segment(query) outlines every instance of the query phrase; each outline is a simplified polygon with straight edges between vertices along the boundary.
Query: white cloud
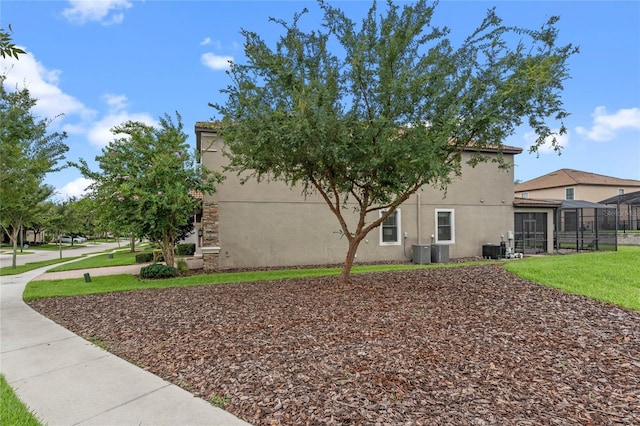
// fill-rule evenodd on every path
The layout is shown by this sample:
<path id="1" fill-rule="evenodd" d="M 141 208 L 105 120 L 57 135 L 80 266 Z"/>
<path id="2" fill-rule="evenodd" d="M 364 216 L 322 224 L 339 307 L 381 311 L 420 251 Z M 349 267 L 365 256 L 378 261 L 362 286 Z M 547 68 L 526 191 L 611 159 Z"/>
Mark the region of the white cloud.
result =
<path id="1" fill-rule="evenodd" d="M 640 129 L 640 108 L 635 108 L 621 109 L 612 114 L 607 113 L 605 106 L 597 106 L 592 114 L 593 122 L 591 129 L 587 129 L 583 127 L 577 127 L 576 130 L 579 134 L 587 136 L 590 139 L 596 141 L 612 141 L 616 136 L 618 131 L 625 129 Z"/>
<path id="2" fill-rule="evenodd" d="M 67 120 L 76 115 L 83 120 L 91 120 L 97 112 L 89 108 L 76 98 L 62 91 L 59 86 L 61 71 L 48 69 L 36 59 L 34 55 L 28 52 L 18 59 L 12 58 L 0 58 L 0 72 L 6 75 L 5 86 L 8 91 L 20 90 L 26 87 L 29 91 L 32 98 L 38 100 L 33 111 L 41 118 L 53 119 L 61 115 L 65 115 L 58 120 Z M 54 120 L 54 126 L 60 121 Z"/>
<path id="3" fill-rule="evenodd" d="M 206 66 L 214 70 L 224 70 L 229 68 L 230 66 L 229 62 L 233 62 L 233 56 L 220 56 L 209 52 L 205 53 L 201 56 L 201 62 Z"/>
<path id="4" fill-rule="evenodd" d="M 124 95 L 106 94 L 102 96 L 105 101 L 109 107 L 111 112 L 118 112 L 123 110 L 127 108 L 128 104 L 128 98 Z"/>
<path id="5" fill-rule="evenodd" d="M 68 199 L 72 197 L 80 198 L 84 196 L 87 192 L 87 188 L 93 183 L 93 180 L 81 177 L 74 180 L 68 183 L 63 187 L 56 190 L 57 194 L 63 199 Z"/>
<path id="6" fill-rule="evenodd" d="M 561 148 L 565 148 L 569 143 L 569 132 L 562 135 L 557 134 L 560 129 L 551 129 L 555 134 L 556 142 Z M 538 148 L 538 152 L 541 154 L 547 153 L 551 153 L 555 152 L 552 143 L 553 136 L 550 136 L 545 139 L 545 143 Z M 536 132 L 529 132 L 524 134 L 524 138 L 527 144 L 527 147 L 531 147 L 535 144 L 537 137 Z"/>
<path id="7" fill-rule="evenodd" d="M 221 50 L 222 48 L 222 42 L 219 40 L 213 40 L 209 37 L 204 38 L 200 43 L 201 46 L 211 46 L 216 50 Z"/>
<path id="8" fill-rule="evenodd" d="M 100 119 L 91 123 L 84 130 L 89 141 L 93 145 L 99 148 L 104 147 L 116 137 L 111 131 L 113 127 L 123 124 L 128 121 L 138 121 L 155 127 L 157 123 L 149 113 L 132 113 L 127 111 L 128 105 L 128 99 L 126 95 L 106 94 L 102 96 L 103 101 L 107 104 L 108 110 L 107 114 Z"/>
<path id="9" fill-rule="evenodd" d="M 156 122 L 150 114 L 142 112 L 132 113 L 128 111 L 128 100 L 125 95 L 107 93 L 101 97 L 107 107 L 104 115 L 88 107 L 82 102 L 73 96 L 66 93 L 58 86 L 62 72 L 58 70 L 47 69 L 43 64 L 37 61 L 33 54 L 27 52 L 17 60 L 13 58 L 0 58 L 0 73 L 6 75 L 5 88 L 10 91 L 26 87 L 29 91 L 32 98 L 38 99 L 33 111 L 40 118 L 53 120 L 51 130 L 56 131 L 61 130 L 65 131 L 70 135 L 77 135 L 81 138 L 86 137 L 91 144 L 99 148 L 106 146 L 114 137 L 110 129 L 127 121 L 139 121 L 156 127 Z"/>
<path id="10" fill-rule="evenodd" d="M 69 7 L 63 10 L 62 15 L 69 21 L 73 23 L 82 25 L 88 22 L 99 22 L 103 25 L 119 24 L 123 21 L 124 16 L 121 10 L 132 8 L 132 3 L 126 0 L 69 0 Z"/>
<path id="11" fill-rule="evenodd" d="M 120 111 L 109 114 L 92 124 L 91 128 L 87 131 L 87 138 L 90 142 L 92 144 L 100 148 L 105 146 L 117 137 L 110 130 L 115 126 L 120 125 L 128 121 L 138 121 L 153 126 L 157 125 L 156 121 L 148 113 L 130 113 L 126 111 Z"/>

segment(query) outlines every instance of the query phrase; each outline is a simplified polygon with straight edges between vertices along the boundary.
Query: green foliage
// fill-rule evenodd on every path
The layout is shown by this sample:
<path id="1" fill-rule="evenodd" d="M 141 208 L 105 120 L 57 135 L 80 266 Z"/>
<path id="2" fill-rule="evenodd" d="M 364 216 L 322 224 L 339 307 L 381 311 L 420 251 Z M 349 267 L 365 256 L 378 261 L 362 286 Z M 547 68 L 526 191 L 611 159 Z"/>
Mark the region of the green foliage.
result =
<path id="1" fill-rule="evenodd" d="M 148 252 L 144 252 L 142 253 L 138 253 L 135 255 L 135 259 L 136 263 L 145 263 L 152 262 L 154 259 L 154 253 Z"/>
<path id="2" fill-rule="evenodd" d="M 42 424 L 30 410 L 19 399 L 7 382 L 4 376 L 0 374 L 0 401 L 2 402 L 0 405 L 0 424 L 5 425 L 36 426 L 41 426 Z"/>
<path id="3" fill-rule="evenodd" d="M 186 260 L 184 259 L 178 259 L 176 262 L 176 266 L 179 272 L 183 274 L 188 273 L 189 271 L 189 266 Z"/>
<path id="4" fill-rule="evenodd" d="M 319 2 L 324 14 L 322 29 L 306 32 L 297 25 L 305 13 L 297 14 L 291 23 L 275 20 L 284 30 L 274 50 L 254 32 L 244 29 L 246 64 L 233 63 L 230 72 L 232 84 L 222 92 L 228 95 L 226 104 L 213 106 L 223 117 L 219 130 L 229 149 L 231 170 L 248 173 L 249 178 L 280 180 L 290 185 L 301 184 L 305 193 L 318 192 L 336 216 L 349 245 L 343 278 L 346 282 L 359 243 L 411 195 L 426 184 L 445 188 L 461 169 L 461 151 L 473 152 L 472 165 L 487 159 L 483 151 L 488 148 L 500 150 L 504 141 L 526 119 L 537 135 L 533 150 L 549 140 L 559 150 L 555 134 L 547 124 L 548 118 L 556 120 L 560 135 L 566 132 L 562 121 L 566 116 L 560 97 L 563 82 L 569 78 L 566 61 L 578 50 L 571 45 L 557 47 L 557 17 L 552 17 L 538 30 L 502 26 L 494 10 L 489 10 L 483 21 L 457 48 L 449 38 L 449 29 L 432 26 L 436 5 L 420 0 L 397 6 L 388 1 L 384 12 L 374 2 L 360 27 L 328 2 Z M 354 228 L 343 215 L 344 206 L 353 201 L 359 217 Z M 368 223 L 367 215 L 382 209 L 387 212 L 374 219 Z M 507 166 L 499 154 L 497 160 L 501 166 Z"/>
<path id="5" fill-rule="evenodd" d="M 10 33 L 12 30 L 11 25 L 8 25 L 8 31 L 3 28 L 0 28 L 0 55 L 2 58 L 13 57 L 16 59 L 19 59 L 19 55 L 27 53 L 22 49 L 17 47 L 12 41 Z"/>
<path id="6" fill-rule="evenodd" d="M 147 266 L 140 269 L 140 274 L 141 278 L 150 279 L 171 278 L 177 276 L 177 269 L 174 267 L 156 263 Z"/>
<path id="7" fill-rule="evenodd" d="M 152 253 L 154 263 L 164 262 L 164 257 L 163 250 L 159 249 L 154 249 Z"/>
<path id="8" fill-rule="evenodd" d="M 191 256 L 195 254 L 196 249 L 196 245 L 193 243 L 181 243 L 176 245 L 176 254 L 179 256 Z"/>
<path id="9" fill-rule="evenodd" d="M 63 160 L 68 148 L 63 142 L 66 137 L 65 133 L 47 133 L 51 119 L 40 119 L 32 112 L 38 101 L 31 97 L 29 90 L 25 88 L 11 92 L 6 90 L 4 84 L 6 77 L 0 74 L 0 187 L 0 225 L 14 243 L 14 253 L 12 266 L 16 267 L 15 258 L 15 249 L 20 228 L 39 218 L 44 201 L 52 195 L 54 187 L 43 183 L 47 173 L 59 170 L 58 163 Z"/>
<path id="10" fill-rule="evenodd" d="M 231 400 L 228 396 L 223 396 L 215 394 L 212 394 L 209 399 L 210 403 L 215 407 L 221 408 L 224 409 L 230 404 Z"/>
<path id="11" fill-rule="evenodd" d="M 188 136 L 184 133 L 181 118 L 178 113 L 176 122 L 167 115 L 160 117 L 158 127 L 153 127 L 140 122 L 127 122 L 113 128 L 112 132 L 116 137 L 96 159 L 102 172 L 92 172 L 84 159 L 77 166 L 85 176 L 95 181 L 91 188 L 92 194 L 98 204 L 98 210 L 105 214 L 101 221 L 113 229 L 127 235 L 144 236 L 161 243 L 164 259 L 170 265 L 174 265 L 174 243 L 183 235 L 185 227 L 189 226 L 192 212 L 200 206 L 200 200 L 191 195 L 194 190 L 207 194 L 214 193 L 214 184 L 222 180 L 220 173 L 208 171 L 195 161 L 195 156 L 189 154 Z"/>
<path id="12" fill-rule="evenodd" d="M 586 253 L 571 255 L 560 255 L 526 258 L 521 261 L 508 262 L 505 269 L 522 277 L 569 293 L 583 295 L 594 299 L 612 303 L 628 308 L 640 311 L 640 282 L 638 278 L 638 267 L 640 260 L 640 247 L 633 247 L 621 246 L 617 252 L 604 252 Z"/>

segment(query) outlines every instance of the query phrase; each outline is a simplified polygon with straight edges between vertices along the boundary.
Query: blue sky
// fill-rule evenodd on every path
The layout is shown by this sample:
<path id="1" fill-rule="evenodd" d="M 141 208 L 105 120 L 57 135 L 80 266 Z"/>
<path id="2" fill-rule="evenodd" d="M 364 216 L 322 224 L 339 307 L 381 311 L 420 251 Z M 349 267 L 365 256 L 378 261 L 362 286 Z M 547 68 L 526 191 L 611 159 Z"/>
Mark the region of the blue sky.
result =
<path id="1" fill-rule="evenodd" d="M 256 32 L 269 42 L 276 41 L 282 29 L 269 21 L 269 16 L 290 21 L 293 14 L 307 7 L 313 12 L 303 19 L 309 26 L 318 27 L 320 22 L 315 1 L 161 1 L 155 0 L 51 1 L 1 0 L 0 5 L 0 23 L 2 27 L 12 26 L 14 42 L 29 52 L 17 61 L 0 58 L 0 71 L 7 74 L 9 88 L 26 85 L 39 101 L 36 112 L 42 117 L 55 118 L 52 129 L 68 132 L 69 160 L 84 158 L 91 163 L 113 136 L 108 129 L 129 119 L 152 123 L 165 113 L 180 112 L 191 143 L 195 147 L 194 123 L 215 118 L 215 112 L 208 103 L 225 103 L 220 90 L 230 83 L 225 71 L 229 60 L 244 63 L 242 28 Z M 525 153 L 532 137 L 530 129 L 524 127 L 504 143 L 525 148 L 525 152 L 516 157 L 515 178 L 525 181 L 561 168 L 570 168 L 623 178 L 640 180 L 640 1 L 452 1 L 443 0 L 436 10 L 435 22 L 452 27 L 452 37 L 465 37 L 479 24 L 487 8 L 495 7 L 506 24 L 538 29 L 551 15 L 559 15 L 560 42 L 579 45 L 581 52 L 570 60 L 571 80 L 566 82 L 562 100 L 571 115 L 565 123 L 570 133 L 562 139 L 562 155 L 542 150 L 538 156 Z M 75 168 L 48 175 L 47 182 L 57 188 L 60 199 L 81 194 L 87 184 Z M 357 23 L 367 13 L 370 1 L 332 1 Z"/>

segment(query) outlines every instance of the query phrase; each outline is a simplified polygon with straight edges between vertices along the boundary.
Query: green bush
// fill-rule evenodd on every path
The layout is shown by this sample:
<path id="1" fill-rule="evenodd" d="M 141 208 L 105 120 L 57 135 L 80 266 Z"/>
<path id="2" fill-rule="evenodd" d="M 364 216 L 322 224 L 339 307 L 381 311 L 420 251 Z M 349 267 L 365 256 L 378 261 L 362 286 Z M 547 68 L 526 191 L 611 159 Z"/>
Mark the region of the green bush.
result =
<path id="1" fill-rule="evenodd" d="M 177 268 L 180 272 L 181 273 L 188 273 L 189 271 L 189 266 L 186 260 L 182 259 L 178 259 L 176 262 Z"/>
<path id="2" fill-rule="evenodd" d="M 153 252 L 153 262 L 157 263 L 162 262 L 164 262 L 164 257 L 161 249 L 154 249 Z"/>
<path id="3" fill-rule="evenodd" d="M 181 243 L 176 245 L 176 254 L 179 256 L 191 256 L 195 254 L 196 246 L 194 243 Z"/>
<path id="4" fill-rule="evenodd" d="M 150 252 L 142 252 L 144 253 L 139 253 L 135 255 L 135 259 L 136 263 L 145 263 L 152 262 L 154 257 L 154 254 Z"/>
<path id="5" fill-rule="evenodd" d="M 176 267 L 167 266 L 162 264 L 155 263 L 142 268 L 141 267 L 140 274 L 141 278 L 151 279 L 176 277 L 178 275 Z"/>

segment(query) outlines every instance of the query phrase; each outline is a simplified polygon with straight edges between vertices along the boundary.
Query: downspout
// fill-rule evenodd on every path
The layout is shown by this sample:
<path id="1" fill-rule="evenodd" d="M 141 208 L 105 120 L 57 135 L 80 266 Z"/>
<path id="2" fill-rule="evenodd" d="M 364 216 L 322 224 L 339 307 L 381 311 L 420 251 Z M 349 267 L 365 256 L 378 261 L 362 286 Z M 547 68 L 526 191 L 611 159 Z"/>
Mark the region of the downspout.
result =
<path id="1" fill-rule="evenodd" d="M 417 244 L 421 246 L 421 200 L 420 193 L 416 193 L 417 199 L 417 231 L 418 237 Z"/>

